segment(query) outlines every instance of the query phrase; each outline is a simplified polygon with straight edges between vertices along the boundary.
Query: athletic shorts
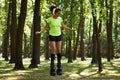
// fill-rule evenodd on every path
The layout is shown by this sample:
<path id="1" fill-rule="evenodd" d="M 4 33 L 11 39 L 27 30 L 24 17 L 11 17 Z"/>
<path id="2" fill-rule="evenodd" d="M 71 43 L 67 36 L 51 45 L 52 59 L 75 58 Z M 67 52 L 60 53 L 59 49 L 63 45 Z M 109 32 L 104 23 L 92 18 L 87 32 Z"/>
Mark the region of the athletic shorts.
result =
<path id="1" fill-rule="evenodd" d="M 55 42 L 60 41 L 62 40 L 62 35 L 58 36 L 53 36 L 49 35 L 49 41 L 57 41 Z"/>

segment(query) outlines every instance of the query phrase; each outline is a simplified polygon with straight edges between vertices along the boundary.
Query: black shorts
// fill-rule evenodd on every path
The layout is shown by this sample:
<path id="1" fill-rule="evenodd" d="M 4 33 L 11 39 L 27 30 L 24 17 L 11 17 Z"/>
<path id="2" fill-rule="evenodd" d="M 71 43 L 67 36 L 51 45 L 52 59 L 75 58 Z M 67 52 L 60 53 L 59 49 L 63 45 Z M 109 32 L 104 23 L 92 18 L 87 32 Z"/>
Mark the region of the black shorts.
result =
<path id="1" fill-rule="evenodd" d="M 53 36 L 49 35 L 49 41 L 57 41 L 55 42 L 60 41 L 62 40 L 62 35 L 58 36 Z"/>

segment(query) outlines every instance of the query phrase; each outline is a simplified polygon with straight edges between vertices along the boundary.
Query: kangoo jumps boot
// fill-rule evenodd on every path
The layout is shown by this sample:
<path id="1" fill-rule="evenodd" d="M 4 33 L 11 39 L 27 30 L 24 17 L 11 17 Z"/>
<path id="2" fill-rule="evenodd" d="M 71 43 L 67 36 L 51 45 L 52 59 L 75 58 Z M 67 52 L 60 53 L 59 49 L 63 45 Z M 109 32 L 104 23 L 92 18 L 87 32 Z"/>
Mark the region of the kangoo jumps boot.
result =
<path id="1" fill-rule="evenodd" d="M 57 66 L 58 67 L 57 70 L 57 75 L 62 75 L 62 68 L 61 63 L 58 63 Z"/>
<path id="2" fill-rule="evenodd" d="M 62 71 L 61 60 L 61 56 L 62 58 L 61 53 L 58 53 L 57 56 L 58 63 L 57 64 L 57 75 L 62 75 Z"/>
<path id="3" fill-rule="evenodd" d="M 51 54 L 51 58 L 50 69 L 50 74 L 51 76 L 55 76 L 56 75 L 54 63 L 55 58 L 55 54 Z"/>
<path id="4" fill-rule="evenodd" d="M 55 76 L 56 74 L 55 68 L 53 63 L 52 65 L 51 63 L 50 70 L 50 74 L 51 76 Z"/>

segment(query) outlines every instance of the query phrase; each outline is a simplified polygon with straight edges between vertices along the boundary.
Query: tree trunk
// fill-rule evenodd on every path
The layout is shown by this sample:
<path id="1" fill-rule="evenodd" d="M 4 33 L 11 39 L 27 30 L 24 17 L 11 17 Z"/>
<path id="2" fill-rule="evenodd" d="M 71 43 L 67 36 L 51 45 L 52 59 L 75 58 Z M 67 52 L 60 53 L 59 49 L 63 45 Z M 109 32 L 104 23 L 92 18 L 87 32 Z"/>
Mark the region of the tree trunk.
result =
<path id="1" fill-rule="evenodd" d="M 108 13 L 108 1 L 106 0 L 106 5 L 107 11 L 106 12 L 106 16 L 110 18 L 108 19 L 107 19 L 106 23 L 107 37 L 107 61 L 110 61 L 113 57 L 114 56 L 113 51 L 113 46 L 112 33 L 112 28 L 113 20 L 112 22 L 113 15 L 113 11 L 112 6 L 113 2 L 114 1 L 110 0 L 110 13 Z"/>
<path id="2" fill-rule="evenodd" d="M 11 41 L 10 39 L 10 43 L 11 51 L 10 49 L 11 53 L 10 58 L 10 63 L 15 63 L 15 55 L 16 45 L 15 47 L 16 41 L 16 31 L 17 25 L 16 12 L 16 0 L 11 0 L 12 4 L 12 15 L 11 22 L 10 35 Z"/>
<path id="3" fill-rule="evenodd" d="M 91 24 L 92 20 L 90 18 L 90 26 L 88 34 L 89 33 L 88 42 L 87 46 L 88 44 L 87 49 L 87 56 L 90 57 L 91 57 L 92 52 L 91 54 L 92 48 L 91 37 L 90 33 L 91 33 L 92 22 Z"/>
<path id="4" fill-rule="evenodd" d="M 92 50 L 93 48 L 92 59 L 91 63 L 93 64 L 96 64 L 97 62 L 97 57 L 96 59 L 97 55 L 96 52 L 97 54 L 97 46 L 96 33 L 97 23 L 96 16 L 95 12 L 96 14 L 96 11 L 94 7 L 94 1 L 92 1 L 91 4 L 92 8 L 92 12 L 93 22 L 93 36 L 92 37 L 93 43 L 92 47 L 93 46 Z M 94 9 L 94 10 L 93 11 L 93 9 Z"/>
<path id="5" fill-rule="evenodd" d="M 72 40 L 72 33 L 70 31 L 69 35 L 70 35 L 71 35 L 71 36 L 69 36 L 68 40 L 69 49 L 68 50 L 68 63 L 71 63 L 73 58 L 72 56 L 73 56 L 72 48 L 71 41 Z M 70 4 L 70 13 L 71 11 L 70 17 L 71 15 L 70 20 L 70 28 L 72 28 L 72 19 L 73 15 L 72 17 L 73 7 L 73 0 Z"/>
<path id="6" fill-rule="evenodd" d="M 32 52 L 32 56 L 31 65 L 30 63 L 29 68 L 36 68 L 39 66 L 37 64 L 41 63 L 40 62 L 40 36 L 39 35 L 35 35 L 36 30 L 37 31 L 40 31 L 40 18 L 39 14 L 41 13 L 39 13 L 40 7 L 40 0 L 35 0 L 35 5 L 34 12 L 33 25 L 33 39 L 32 50 L 33 48 Z"/>
<path id="7" fill-rule="evenodd" d="M 73 60 L 76 60 L 76 56 L 78 48 L 79 41 L 80 29 L 80 21 L 78 27 L 77 32 L 76 43 L 74 47 L 74 51 Z"/>
<path id="8" fill-rule="evenodd" d="M 49 33 L 47 31 L 45 42 L 45 60 L 49 60 L 50 53 L 49 48 Z"/>
<path id="9" fill-rule="evenodd" d="M 109 21 L 109 26 L 110 30 L 109 28 L 110 32 L 109 34 L 110 36 L 109 35 L 110 44 L 109 42 L 110 50 L 110 57 L 112 60 L 114 56 L 113 47 L 113 42 L 112 35 L 113 23 L 113 0 L 110 0 L 110 8 Z"/>
<path id="10" fill-rule="evenodd" d="M 27 9 L 27 0 L 22 0 L 21 2 L 21 6 L 20 15 L 18 19 L 18 26 L 16 38 L 16 52 L 15 61 L 15 65 L 14 69 L 21 70 L 21 69 L 25 69 L 23 65 L 22 58 L 22 44 L 24 29 L 25 21 Z"/>
<path id="11" fill-rule="evenodd" d="M 83 18 L 81 22 L 83 22 L 81 25 L 82 25 L 81 28 L 81 35 L 80 33 L 81 37 L 80 40 L 81 38 L 80 43 L 80 49 L 81 59 L 82 61 L 85 60 L 84 54 L 85 56 L 84 51 L 84 38 L 83 40 L 84 36 L 84 22 L 85 18 L 84 20 Z"/>
<path id="12" fill-rule="evenodd" d="M 66 52 L 65 57 L 68 58 L 68 50 L 69 52 L 68 45 L 68 38 L 66 38 L 66 50 L 65 54 Z"/>
<path id="13" fill-rule="evenodd" d="M 84 53 L 84 21 L 85 23 L 84 12 L 83 2 L 82 0 L 81 7 L 81 9 L 80 13 L 81 11 L 80 18 L 80 23 L 81 21 L 80 28 L 81 26 L 80 31 L 80 38 L 81 36 L 80 41 L 80 51 L 81 57 L 81 61 L 85 60 Z"/>
<path id="14" fill-rule="evenodd" d="M 93 33 L 93 37 L 95 37 L 92 39 L 96 42 L 93 42 L 93 46 L 96 46 L 94 47 L 93 48 L 94 52 L 93 50 L 94 54 L 92 60 L 91 64 L 92 63 L 96 63 L 97 61 L 98 65 L 98 71 L 101 72 L 102 70 L 101 56 L 100 47 L 100 42 L 99 38 L 101 30 L 101 26 L 102 22 L 101 19 L 101 15 L 102 11 L 100 11 L 100 20 L 99 29 L 98 27 L 98 23 L 97 19 L 96 10 L 94 5 L 94 1 L 91 3 L 92 9 L 93 23 L 93 31 L 94 29 Z M 94 8 L 94 12 L 93 10 Z"/>
<path id="15" fill-rule="evenodd" d="M 10 24 L 11 10 L 11 3 L 9 3 L 9 7 L 7 17 L 7 27 L 6 31 L 4 35 L 3 46 L 3 55 L 2 55 L 4 59 L 5 57 L 5 61 L 6 61 L 10 60 L 8 59 L 9 55 L 8 51 L 9 43 L 9 36 L 10 28 Z"/>
<path id="16" fill-rule="evenodd" d="M 33 50 L 32 44 L 33 45 L 32 43 L 33 41 L 33 27 L 31 28 L 30 39 L 30 51 L 29 56 L 31 59 Z"/>
<path id="17" fill-rule="evenodd" d="M 96 34 L 97 32 L 96 38 L 97 36 L 96 40 L 97 38 L 97 51 L 98 63 L 98 71 L 101 72 L 102 70 L 102 64 L 101 57 L 100 44 L 100 40 L 99 39 L 101 30 L 102 22 L 100 19 L 99 30 L 97 27 L 97 31 Z"/>
<path id="18" fill-rule="evenodd" d="M 114 27 L 114 35 L 115 36 L 114 38 L 116 43 L 114 44 L 117 45 L 115 46 L 115 50 L 118 47 L 118 49 L 117 49 L 117 53 L 115 51 L 114 56 L 115 58 L 119 58 L 118 52 L 119 53 L 120 48 L 118 46 L 119 46 L 120 44 L 119 44 L 120 41 L 119 40 L 119 12 L 116 12 L 115 23 L 114 25 L 115 27 Z M 119 3 L 120 4 L 120 3 Z M 118 46 L 117 46 L 118 45 Z"/>
<path id="19" fill-rule="evenodd" d="M 27 44 L 27 36 L 25 32 L 24 34 L 24 48 L 23 57 L 26 58 L 28 57 Z"/>
<path id="20" fill-rule="evenodd" d="M 71 38 L 69 36 L 68 43 L 68 47 L 69 45 L 68 52 L 68 63 L 72 63 L 72 58 L 71 45 Z"/>

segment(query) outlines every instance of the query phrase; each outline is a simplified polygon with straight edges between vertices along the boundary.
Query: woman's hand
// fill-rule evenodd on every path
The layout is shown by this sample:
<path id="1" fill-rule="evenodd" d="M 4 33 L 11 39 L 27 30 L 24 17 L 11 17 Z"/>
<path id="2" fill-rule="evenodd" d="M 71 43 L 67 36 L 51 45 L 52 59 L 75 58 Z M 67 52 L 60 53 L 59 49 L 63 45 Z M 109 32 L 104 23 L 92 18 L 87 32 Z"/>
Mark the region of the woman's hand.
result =
<path id="1" fill-rule="evenodd" d="M 38 31 L 34 33 L 37 35 L 42 33 L 40 32 L 42 31 Z"/>
<path id="2" fill-rule="evenodd" d="M 72 31 L 76 31 L 76 29 L 71 29 Z"/>
<path id="3" fill-rule="evenodd" d="M 45 27 L 40 30 L 42 31 L 36 31 L 35 33 L 36 35 L 40 34 L 46 30 L 47 29 L 49 24 L 47 22 L 45 26 Z"/>

